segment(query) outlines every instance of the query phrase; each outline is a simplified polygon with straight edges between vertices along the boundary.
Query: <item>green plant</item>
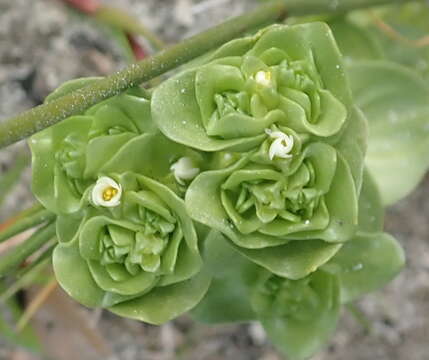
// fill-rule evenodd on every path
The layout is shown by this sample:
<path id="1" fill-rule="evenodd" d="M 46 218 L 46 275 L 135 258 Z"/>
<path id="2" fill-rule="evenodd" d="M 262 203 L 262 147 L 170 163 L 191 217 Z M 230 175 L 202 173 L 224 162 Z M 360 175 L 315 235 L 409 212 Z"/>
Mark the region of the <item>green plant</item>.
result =
<path id="1" fill-rule="evenodd" d="M 342 304 L 347 304 L 389 282 L 404 267 L 404 254 L 397 240 L 383 231 L 384 205 L 393 203 L 411 191 L 428 167 L 426 121 L 429 88 L 403 60 L 390 55 L 375 29 L 368 29 L 368 14 L 324 17 L 328 24 L 299 18 L 286 25 L 272 25 L 255 32 L 254 28 L 284 16 L 285 2 L 275 1 L 263 6 L 259 12 L 239 18 L 142 62 L 108 79 L 89 78 L 68 81 L 47 98 L 43 106 L 3 124 L 0 140 L 5 145 L 47 126 L 29 139 L 33 160 L 33 192 L 43 207 L 32 210 L 0 236 L 5 239 L 36 224 L 47 224 L 0 262 L 0 276 L 13 271 L 22 260 L 54 237 L 54 218 L 57 243 L 52 255 L 55 277 L 68 294 L 86 306 L 105 308 L 119 315 L 158 325 L 190 310 L 195 318 L 210 323 L 260 320 L 273 343 L 290 358 L 306 359 L 320 349 L 334 332 Z M 291 2 L 287 5 L 293 15 L 303 15 L 333 11 L 326 1 Z M 199 56 L 174 75 L 149 91 L 135 85 Z M 410 155 L 417 161 L 407 165 L 412 177 L 393 177 Z M 366 1 L 352 1 L 339 5 L 338 12 L 372 4 Z M 250 35 L 224 43 L 247 29 Z M 349 39 L 355 39 L 357 46 L 349 48 Z M 388 11 L 379 16 L 392 16 Z"/>

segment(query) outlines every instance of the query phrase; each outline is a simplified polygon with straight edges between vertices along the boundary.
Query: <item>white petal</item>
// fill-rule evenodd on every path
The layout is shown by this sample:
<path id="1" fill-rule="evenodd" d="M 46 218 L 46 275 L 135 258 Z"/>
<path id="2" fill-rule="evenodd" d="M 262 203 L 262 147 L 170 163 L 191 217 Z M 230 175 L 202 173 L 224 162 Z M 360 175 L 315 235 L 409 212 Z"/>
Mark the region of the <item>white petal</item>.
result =
<path id="1" fill-rule="evenodd" d="M 255 81 L 259 84 L 267 87 L 271 85 L 271 76 L 272 78 L 271 72 L 267 71 L 258 71 L 255 76 Z"/>
<path id="2" fill-rule="evenodd" d="M 174 174 L 174 176 L 177 182 L 183 185 L 184 184 L 183 180 L 191 180 L 196 176 L 197 176 L 200 171 L 200 169 L 196 167 L 195 166 L 191 158 L 187 157 L 182 157 L 170 167 L 170 170 L 172 170 Z"/>
<path id="3" fill-rule="evenodd" d="M 266 132 L 270 137 L 276 139 L 272 143 L 269 149 L 269 157 L 271 161 L 276 156 L 282 158 L 289 158 L 293 156 L 289 153 L 292 151 L 294 144 L 294 140 L 293 136 L 285 134 L 285 133 L 278 131 L 273 132 L 273 131 L 268 132 L 266 128 Z"/>
<path id="4" fill-rule="evenodd" d="M 110 207 L 114 207 L 119 205 L 122 194 L 122 189 L 121 185 L 117 183 L 112 179 L 108 177 L 100 177 L 97 181 L 92 191 L 91 198 L 93 203 L 97 206 Z M 105 200 L 103 196 L 104 192 L 110 188 L 114 189 L 118 191 L 110 200 Z"/>

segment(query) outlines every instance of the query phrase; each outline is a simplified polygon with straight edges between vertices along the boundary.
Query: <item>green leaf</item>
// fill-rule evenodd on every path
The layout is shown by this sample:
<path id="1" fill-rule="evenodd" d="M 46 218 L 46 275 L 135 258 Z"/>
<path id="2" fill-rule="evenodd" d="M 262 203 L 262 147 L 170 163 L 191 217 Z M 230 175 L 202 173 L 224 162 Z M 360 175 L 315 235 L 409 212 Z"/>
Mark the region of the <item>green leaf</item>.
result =
<path id="1" fill-rule="evenodd" d="M 417 40 L 425 38 L 429 31 L 427 19 L 429 15 L 429 7 L 427 3 L 423 2 L 414 2 L 398 6 L 393 6 L 386 8 L 378 14 L 382 20 L 398 34 L 397 36 L 389 36 L 378 27 L 374 26 L 371 27 L 372 32 L 383 48 L 386 58 L 392 61 L 399 63 L 415 70 L 427 80 L 429 77 L 429 47 L 417 43 Z"/>
<path id="2" fill-rule="evenodd" d="M 230 149 L 239 150 L 251 148 L 262 142 L 266 134 L 254 137 L 225 140 L 209 137 L 206 133 L 201 121 L 200 111 L 195 94 L 195 84 L 194 80 L 196 73 L 195 69 L 180 74 L 162 83 L 154 92 L 152 102 L 152 115 L 159 128 L 167 137 L 176 142 L 199 149 L 206 151 L 217 151 L 225 149 Z"/>
<path id="3" fill-rule="evenodd" d="M 339 47 L 344 57 L 348 60 L 376 60 L 384 58 L 384 54 L 381 46 L 374 35 L 369 29 L 356 25 L 351 21 L 344 17 L 338 17 L 328 23 L 329 24 Z"/>
<path id="4" fill-rule="evenodd" d="M 105 292 L 99 288 L 93 279 L 90 272 L 86 261 L 81 256 L 79 252 L 79 248 L 77 239 L 67 243 L 60 243 L 55 249 L 53 255 L 53 267 L 55 274 L 57 280 L 63 289 L 73 298 L 84 305 L 90 307 L 101 307 L 104 301 Z"/>
<path id="5" fill-rule="evenodd" d="M 274 300 L 264 298 L 269 290 L 265 290 L 265 294 L 257 293 L 253 296 L 252 301 L 259 318 L 267 333 L 269 338 L 280 351 L 292 359 L 307 359 L 325 345 L 335 330 L 339 315 L 340 307 L 340 292 L 338 277 L 323 271 L 318 271 L 309 277 L 308 282 L 303 284 L 303 280 L 296 281 L 284 280 L 287 284 L 286 288 L 278 290 L 279 294 L 274 294 Z M 267 302 L 272 305 L 265 311 L 261 311 L 260 305 Z"/>
<path id="6" fill-rule="evenodd" d="M 345 242 L 355 233 L 358 219 L 358 213 L 356 191 L 348 164 L 339 156 L 335 176 L 330 175 L 330 169 L 335 163 L 336 156 L 329 151 L 324 154 L 317 154 L 316 159 L 330 160 L 333 164 L 329 163 L 319 169 L 320 181 L 324 179 L 330 184 L 330 190 L 325 196 L 329 218 L 319 230 L 311 231 L 311 221 L 307 224 L 290 224 L 291 231 L 286 231 L 289 227 L 281 224 L 285 221 L 274 221 L 262 228 L 257 219 L 253 218 L 245 222 L 240 218 L 230 220 L 232 211 L 226 212 L 230 207 L 221 189 L 228 184 L 227 178 L 231 175 L 230 179 L 236 178 L 247 160 L 243 159 L 227 169 L 204 172 L 195 179 L 189 187 L 185 197 L 185 203 L 189 214 L 193 219 L 217 230 L 224 234 L 238 246 L 253 249 L 285 244 L 288 240 L 307 239 L 322 239 L 328 242 Z M 310 149 L 333 149 L 323 144 L 310 144 L 308 154 L 310 160 L 314 155 Z M 248 171 L 249 176 L 259 176 L 274 173 L 274 171 L 255 170 L 253 173 Z M 326 209 L 321 215 L 316 212 L 314 216 L 316 220 L 320 216 L 327 218 Z M 347 202 L 342 201 L 344 197 L 349 198 Z M 248 225 L 247 230 L 241 227 Z M 329 187 L 325 183 L 322 188 Z M 309 231 L 305 231 L 308 227 Z"/>
<path id="7" fill-rule="evenodd" d="M 97 128 L 101 129 L 103 125 L 108 128 L 109 113 L 114 112 L 121 113 L 125 118 L 126 128 L 131 129 L 133 125 L 136 133 L 147 133 L 156 132 L 156 127 L 152 121 L 151 112 L 151 103 L 148 98 L 148 94 L 139 87 L 135 87 L 127 90 L 127 91 L 99 103 L 87 110 L 86 115 L 92 115 L 97 118 L 96 122 Z M 118 125 L 118 119 L 111 118 L 111 125 Z"/>
<path id="8" fill-rule="evenodd" d="M 80 78 L 67 81 L 60 86 L 56 89 L 50 94 L 46 97 L 44 102 L 47 103 L 51 102 L 57 99 L 70 93 L 86 86 L 94 83 L 102 79 L 102 77 L 87 77 L 83 78 Z"/>
<path id="9" fill-rule="evenodd" d="M 107 270 L 107 266 L 103 266 L 97 261 L 89 260 L 87 263 L 93 278 L 99 287 L 105 291 L 121 295 L 130 296 L 143 293 L 148 291 L 155 286 L 157 279 L 154 274 L 143 271 L 134 276 L 129 276 L 127 273 L 127 278 L 116 281 Z"/>
<path id="10" fill-rule="evenodd" d="M 311 238 L 321 239 L 330 242 L 344 242 L 349 240 L 351 236 L 355 233 L 358 222 L 358 202 L 355 185 L 351 173 L 349 166 L 342 156 L 338 156 L 337 169 L 329 190 L 325 197 L 330 218 L 328 226 L 324 230 L 312 232 L 308 232 L 303 238 Z M 300 238 L 299 233 L 297 238 Z"/>
<path id="11" fill-rule="evenodd" d="M 138 298 L 124 302 L 109 308 L 109 310 L 118 315 L 146 322 L 152 324 L 159 325 L 164 323 L 195 307 L 201 300 L 209 288 L 210 282 L 210 276 L 207 272 L 203 271 L 196 276 L 188 280 L 168 286 L 161 287 L 157 287 L 148 293 Z"/>
<path id="12" fill-rule="evenodd" d="M 405 263 L 405 256 L 402 248 L 398 242 L 389 234 L 380 232 L 369 234 L 358 234 L 355 238 L 344 245 L 334 258 L 326 265 L 326 269 L 332 270 L 339 275 L 341 284 L 341 302 L 346 303 L 352 301 L 367 293 L 374 291 L 385 285 L 395 277 L 403 267 Z"/>
<path id="13" fill-rule="evenodd" d="M 204 248 L 205 266 L 212 275 L 212 281 L 209 290 L 201 302 L 192 310 L 192 315 L 196 320 L 207 323 L 216 323 L 239 322 L 254 320 L 256 316 L 252 308 L 250 307 L 249 298 L 252 286 L 256 279 L 258 267 L 249 261 L 235 250 L 219 232 L 215 231 L 211 231 L 206 240 Z"/>
<path id="14" fill-rule="evenodd" d="M 211 62 L 189 69 L 166 81 L 154 91 L 152 107 L 153 118 L 162 132 L 173 141 L 205 151 L 216 151 L 228 149 L 234 151 L 247 151 L 260 144 L 265 138 L 264 130 L 272 124 L 286 125 L 297 131 L 324 137 L 332 136 L 339 132 L 345 121 L 352 102 L 342 63 L 342 59 L 329 28 L 324 23 L 312 23 L 303 25 L 287 26 L 273 26 L 261 31 L 249 40 L 228 44 L 214 55 Z M 256 74 L 269 74 L 268 85 L 256 80 Z M 250 48 L 249 42 L 254 42 L 254 46 Z"/>
<path id="15" fill-rule="evenodd" d="M 383 61 L 353 63 L 349 67 L 349 73 L 353 90 L 357 104 L 362 109 L 369 121 L 369 143 L 366 163 L 380 190 L 384 204 L 392 204 L 410 193 L 420 181 L 429 166 L 429 128 L 427 124 L 429 117 L 429 87 L 420 79 L 416 73 L 402 66 Z"/>
<path id="16" fill-rule="evenodd" d="M 359 231 L 369 233 L 382 231 L 384 226 L 384 210 L 379 190 L 374 180 L 367 169 L 365 169 L 363 177 L 363 184 L 359 199 L 359 218 L 358 222 L 359 226 Z"/>
<path id="17" fill-rule="evenodd" d="M 124 93 L 111 98 L 92 107 L 83 115 L 70 117 L 59 123 L 33 136 L 29 142 L 32 151 L 33 165 L 33 180 L 32 185 L 34 194 L 45 207 L 57 214 L 70 214 L 81 210 L 84 203 L 84 193 L 96 180 L 105 167 L 112 171 L 112 163 L 118 165 L 121 161 L 130 166 L 126 170 L 138 171 L 140 168 L 137 163 L 138 157 L 129 155 L 141 149 L 132 141 L 142 133 L 151 133 L 156 132 L 156 128 L 151 119 L 150 108 L 150 101 L 145 98 L 146 94 L 138 88 L 133 88 Z M 92 79 L 82 79 L 62 85 L 53 95 L 53 99 L 67 93 L 96 80 Z"/>
<path id="18" fill-rule="evenodd" d="M 235 246 L 236 250 L 257 264 L 267 269 L 276 275 L 291 279 L 300 279 L 315 271 L 319 267 L 324 264 L 336 254 L 342 245 L 340 244 L 332 244 L 319 240 L 295 240 L 283 245 L 261 249 L 246 249 Z"/>
<path id="19" fill-rule="evenodd" d="M 32 168 L 33 172 L 32 181 L 32 190 L 37 199 L 49 210 L 57 214 L 76 212 L 81 206 L 81 198 L 72 182 L 68 179 L 65 168 L 57 162 L 57 155 L 63 148 L 65 152 L 74 151 L 85 151 L 81 147 L 87 142 L 88 136 L 88 132 L 91 126 L 92 118 L 87 116 L 75 116 L 67 119 L 56 125 L 36 134 L 30 139 L 29 143 L 32 153 Z M 78 172 L 83 175 L 84 164 L 76 159 L 76 169 L 74 169 L 74 173 Z"/>
<path id="20" fill-rule="evenodd" d="M 357 193 L 359 193 L 362 185 L 362 179 L 368 142 L 368 124 L 366 118 L 360 109 L 354 106 L 349 114 L 348 121 L 339 141 L 335 146 L 342 155 L 342 156 L 349 166 L 350 171 L 354 181 Z"/>
<path id="21" fill-rule="evenodd" d="M 75 216 L 71 215 L 65 216 L 59 215 L 61 216 L 57 216 L 55 223 L 56 225 L 56 231 L 57 237 L 59 242 L 69 242 L 74 238 L 78 231 L 81 225 L 83 220 L 81 216 Z"/>

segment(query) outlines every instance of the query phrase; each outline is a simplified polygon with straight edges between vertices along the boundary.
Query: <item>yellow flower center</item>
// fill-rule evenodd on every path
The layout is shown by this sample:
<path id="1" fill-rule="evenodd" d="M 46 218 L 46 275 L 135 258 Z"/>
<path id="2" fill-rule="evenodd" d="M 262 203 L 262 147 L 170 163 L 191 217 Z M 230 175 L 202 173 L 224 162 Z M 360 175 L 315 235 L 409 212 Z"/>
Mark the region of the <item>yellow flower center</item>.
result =
<path id="1" fill-rule="evenodd" d="M 119 191 L 115 188 L 111 186 L 109 186 L 103 191 L 102 196 L 104 201 L 110 201 L 118 192 Z"/>

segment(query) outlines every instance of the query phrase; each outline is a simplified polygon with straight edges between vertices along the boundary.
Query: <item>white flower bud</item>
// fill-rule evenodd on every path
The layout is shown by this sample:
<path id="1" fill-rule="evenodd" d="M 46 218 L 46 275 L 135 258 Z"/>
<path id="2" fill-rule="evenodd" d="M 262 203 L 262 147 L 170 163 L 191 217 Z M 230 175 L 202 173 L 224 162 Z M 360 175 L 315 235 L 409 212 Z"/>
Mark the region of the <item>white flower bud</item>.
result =
<path id="1" fill-rule="evenodd" d="M 271 161 L 276 156 L 280 158 L 290 158 L 293 156 L 289 153 L 292 151 L 294 144 L 294 140 L 293 136 L 284 133 L 280 131 L 274 131 L 267 129 L 264 131 L 274 140 L 271 145 L 269 149 L 269 157 Z"/>
<path id="2" fill-rule="evenodd" d="M 270 71 L 258 71 L 255 76 L 255 81 L 259 84 L 263 86 L 267 87 L 271 86 L 272 82 L 272 75 Z"/>
<path id="3" fill-rule="evenodd" d="M 191 180 L 197 176 L 200 171 L 200 169 L 196 167 L 195 166 L 191 158 L 187 157 L 182 157 L 170 167 L 170 170 L 173 171 L 175 179 L 179 184 L 184 185 L 184 180 Z"/>
<path id="4" fill-rule="evenodd" d="M 97 181 L 92 191 L 92 201 L 96 206 L 111 207 L 115 207 L 119 205 L 122 194 L 122 189 L 121 185 L 117 183 L 112 179 L 108 177 L 100 177 Z"/>

